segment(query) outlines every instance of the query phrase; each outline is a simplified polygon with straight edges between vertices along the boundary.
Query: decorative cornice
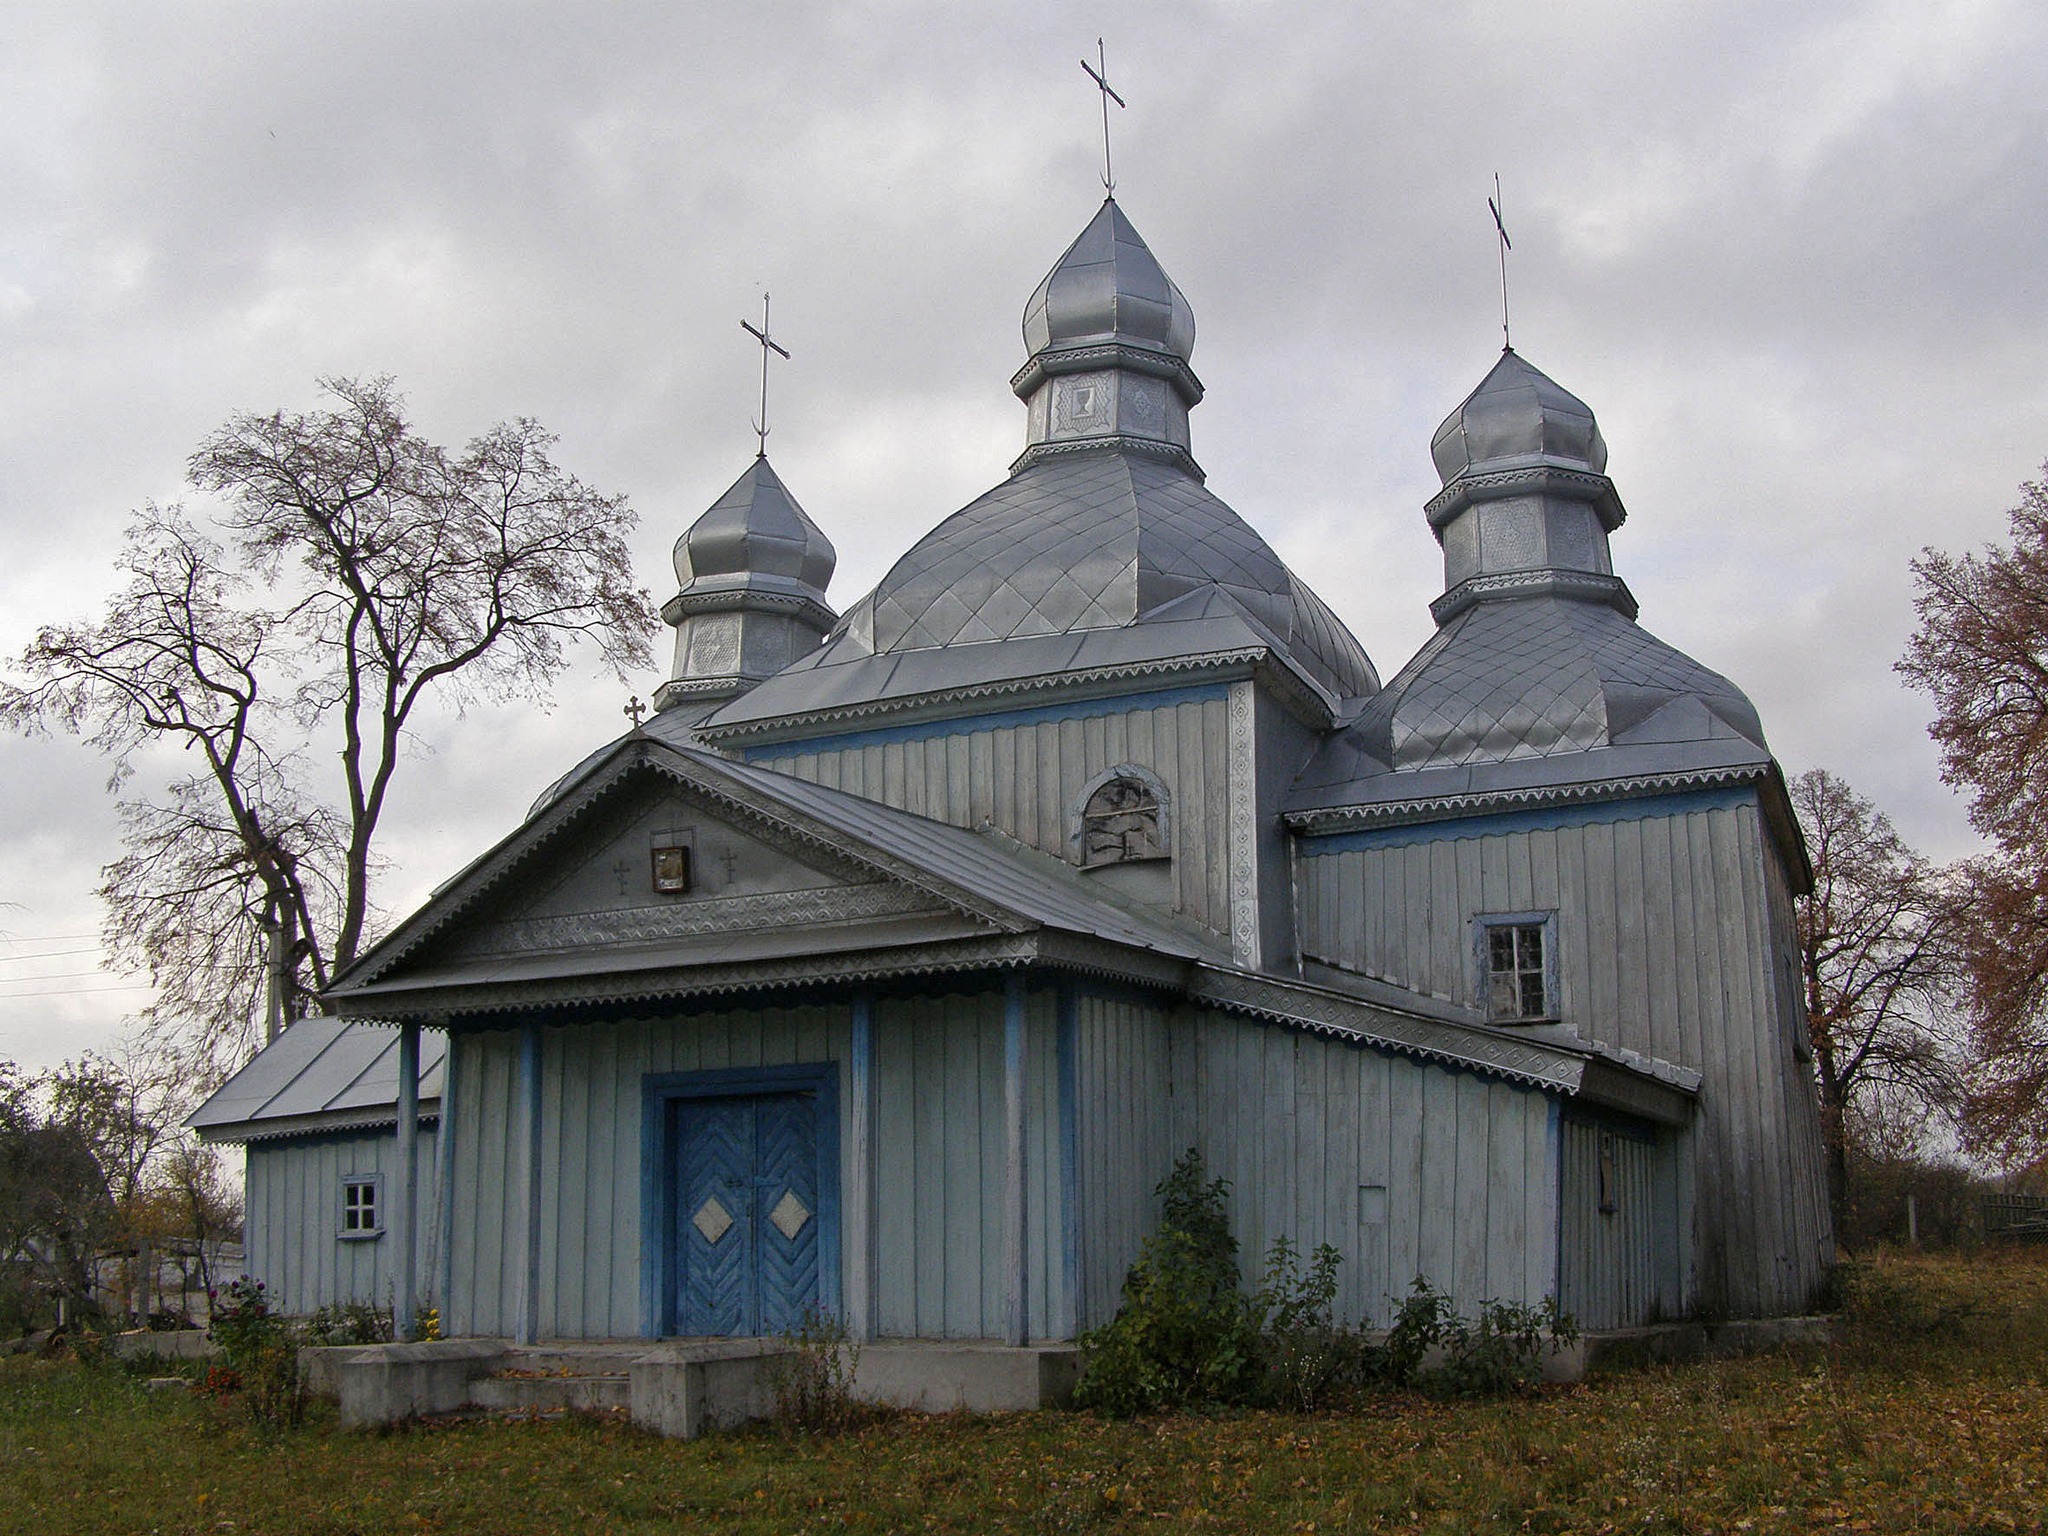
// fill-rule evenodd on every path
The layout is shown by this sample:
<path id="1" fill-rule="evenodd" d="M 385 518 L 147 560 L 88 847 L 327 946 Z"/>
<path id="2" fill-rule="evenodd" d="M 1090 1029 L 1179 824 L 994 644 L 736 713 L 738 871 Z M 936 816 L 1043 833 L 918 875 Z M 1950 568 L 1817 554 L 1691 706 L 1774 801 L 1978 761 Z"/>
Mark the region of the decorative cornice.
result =
<path id="1" fill-rule="evenodd" d="M 1021 966 L 1036 960 L 1041 945 L 1037 933 L 938 942 L 896 949 L 851 951 L 814 957 L 496 983 L 429 985 L 416 988 L 393 988 L 365 996 L 337 995 L 332 1000 L 341 1016 L 396 1021 L 433 1015 L 458 1028 L 460 1019 L 477 1015 L 530 1012 L 568 1005 L 601 1005 L 716 995 Z"/>
<path id="2" fill-rule="evenodd" d="M 678 704 L 738 696 L 760 681 L 734 673 L 718 677 L 670 679 L 653 694 L 652 707 L 657 713 Z"/>
<path id="3" fill-rule="evenodd" d="M 1633 621 L 1639 612 L 1636 600 L 1622 579 L 1606 574 L 1553 567 L 1542 567 L 1529 570 L 1492 573 L 1469 578 L 1433 601 L 1429 610 L 1439 627 L 1480 602 L 1549 595 L 1608 604 Z"/>
<path id="4" fill-rule="evenodd" d="M 1612 533 L 1625 521 L 1626 513 L 1608 475 L 1585 470 L 1575 470 L 1547 464 L 1536 464 L 1490 472 L 1460 475 L 1424 504 L 1430 527 L 1440 530 L 1466 507 L 1479 502 L 1534 495 L 1549 495 L 1592 504 L 1607 532 Z"/>
<path id="5" fill-rule="evenodd" d="M 1769 778 L 1770 764 L 1760 763 L 1735 767 L 1628 776 L 1568 785 L 1551 785 L 1505 790 L 1479 791 L 1286 812 L 1282 819 L 1290 830 L 1309 837 L 1367 829 L 1473 817 L 1550 806 L 1619 799 L 1759 783 Z"/>
<path id="6" fill-rule="evenodd" d="M 299 1115 L 221 1123 L 194 1128 L 202 1142 L 238 1144 L 311 1136 L 327 1136 L 362 1131 L 394 1131 L 398 1122 L 394 1101 L 353 1110 L 321 1110 Z M 419 1121 L 422 1126 L 439 1123 L 439 1096 L 423 1096 L 420 1101 Z"/>
<path id="7" fill-rule="evenodd" d="M 1014 394 L 1026 399 L 1052 376 L 1121 367 L 1171 382 L 1189 408 L 1199 403 L 1204 395 L 1203 387 L 1187 362 L 1176 355 L 1122 343 L 1110 342 L 1044 350 L 1034 354 L 1010 380 Z"/>
<path id="8" fill-rule="evenodd" d="M 1093 437 L 1037 442 L 1028 447 L 1008 468 L 1012 476 L 1045 460 L 1086 451 L 1117 449 L 1168 462 L 1188 473 L 1199 482 L 1205 482 L 1205 473 L 1186 448 L 1165 441 L 1121 434 L 1107 434 Z"/>
<path id="9" fill-rule="evenodd" d="M 967 723 L 974 713 L 959 706 L 1006 697 L 1059 694 L 1091 687 L 1172 675 L 1244 668 L 1253 670 L 1298 713 L 1326 730 L 1336 711 L 1319 688 L 1293 675 L 1291 663 L 1274 664 L 1272 647 L 1262 645 L 1231 650 L 1168 657 L 1054 674 L 995 680 L 986 683 L 889 698 L 865 700 L 841 706 L 710 727 L 700 731 L 703 741 L 721 746 L 772 737 L 798 739 L 820 733 L 820 728 L 894 715 L 945 711 Z"/>
<path id="10" fill-rule="evenodd" d="M 823 633 L 837 622 L 838 615 L 828 606 L 811 597 L 750 587 L 679 592 L 664 603 L 660 612 L 663 621 L 673 627 L 684 617 L 695 614 L 737 611 L 772 611 L 805 621 Z"/>

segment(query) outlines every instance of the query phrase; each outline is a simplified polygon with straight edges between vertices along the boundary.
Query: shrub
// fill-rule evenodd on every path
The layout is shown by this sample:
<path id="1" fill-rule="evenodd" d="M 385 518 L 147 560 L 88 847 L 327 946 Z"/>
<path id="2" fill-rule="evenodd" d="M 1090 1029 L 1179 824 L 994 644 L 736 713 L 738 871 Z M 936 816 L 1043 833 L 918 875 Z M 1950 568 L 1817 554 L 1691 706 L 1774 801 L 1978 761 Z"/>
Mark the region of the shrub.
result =
<path id="1" fill-rule="evenodd" d="M 1540 1380 L 1546 1355 L 1570 1346 L 1580 1335 L 1575 1319 L 1560 1310 L 1553 1295 L 1538 1306 L 1492 1301 L 1483 1303 L 1476 1321 L 1462 1316 L 1446 1294 L 1418 1275 L 1397 1309 L 1395 1320 L 1379 1353 L 1378 1372 L 1389 1384 L 1445 1396 L 1484 1396 L 1524 1389 Z"/>
<path id="2" fill-rule="evenodd" d="M 1333 1314 L 1341 1254 L 1330 1244 L 1318 1245 L 1304 1274 L 1296 1245 L 1285 1235 L 1275 1239 L 1267 1255 L 1262 1283 L 1254 1299 L 1254 1309 L 1261 1322 L 1261 1358 L 1264 1396 L 1276 1405 L 1306 1412 L 1326 1405 L 1335 1394 L 1357 1383 L 1364 1351 L 1357 1335 L 1337 1326 Z"/>
<path id="3" fill-rule="evenodd" d="M 298 1371 L 298 1339 L 288 1322 L 271 1311 L 264 1283 L 242 1275 L 221 1291 L 208 1292 L 213 1306 L 208 1335 L 221 1349 L 228 1368 L 238 1379 L 250 1417 L 267 1426 L 284 1427 L 298 1424 L 303 1418 L 306 1396 Z"/>
<path id="4" fill-rule="evenodd" d="M 785 1351 L 769 1359 L 768 1372 L 776 1420 L 786 1427 L 816 1432 L 835 1432 L 854 1425 L 861 1413 L 852 1390 L 861 1347 L 852 1340 L 842 1320 L 812 1304 L 806 1307 L 796 1326 L 780 1335 Z"/>
<path id="5" fill-rule="evenodd" d="M 1240 1292 L 1236 1241 L 1228 1229 L 1226 1180 L 1209 1178 L 1199 1150 L 1190 1147 L 1155 1191 L 1162 1199 L 1161 1221 L 1124 1281 L 1120 1308 L 1111 1322 L 1082 1336 L 1083 1372 L 1075 1394 L 1076 1403 L 1116 1417 L 1247 1397 L 1259 1381 L 1259 1316 L 1254 1303 Z"/>

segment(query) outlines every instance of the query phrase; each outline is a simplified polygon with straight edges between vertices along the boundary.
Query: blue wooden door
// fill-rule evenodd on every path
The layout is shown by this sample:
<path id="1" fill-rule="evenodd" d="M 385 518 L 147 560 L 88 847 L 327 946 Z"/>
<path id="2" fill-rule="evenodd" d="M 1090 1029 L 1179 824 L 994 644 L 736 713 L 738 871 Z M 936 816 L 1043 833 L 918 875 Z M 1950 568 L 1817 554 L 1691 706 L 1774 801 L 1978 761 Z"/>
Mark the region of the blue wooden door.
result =
<path id="1" fill-rule="evenodd" d="M 819 1238 L 816 1101 L 811 1093 L 786 1093 L 681 1100 L 677 1105 L 674 1184 L 677 1195 L 674 1331 L 685 1336 L 777 1334 L 793 1327 L 818 1297 Z"/>

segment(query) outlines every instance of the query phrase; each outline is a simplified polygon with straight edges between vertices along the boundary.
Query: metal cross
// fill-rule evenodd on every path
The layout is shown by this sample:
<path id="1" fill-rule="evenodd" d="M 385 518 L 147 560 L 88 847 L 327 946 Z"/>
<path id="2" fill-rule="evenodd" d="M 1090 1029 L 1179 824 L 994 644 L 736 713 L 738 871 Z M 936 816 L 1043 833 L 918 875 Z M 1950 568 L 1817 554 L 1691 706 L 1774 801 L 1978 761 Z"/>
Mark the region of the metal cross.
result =
<path id="1" fill-rule="evenodd" d="M 1113 99 L 1119 108 L 1126 108 L 1127 104 L 1108 82 L 1103 40 L 1098 37 L 1098 67 L 1089 65 L 1085 58 L 1080 61 L 1081 66 L 1098 87 L 1102 97 L 1104 153 L 1104 169 L 1102 180 L 1106 191 L 1113 199 L 1114 185 L 1110 148 L 1110 120 L 1108 110 L 1109 104 Z"/>
<path id="2" fill-rule="evenodd" d="M 1497 229 L 1500 261 L 1504 351 L 1512 351 L 1509 321 L 1508 286 L 1506 258 L 1512 246 L 1504 226 L 1500 205 L 1501 199 L 1500 177 L 1495 172 L 1496 193 L 1487 201 Z"/>
<path id="3" fill-rule="evenodd" d="M 641 720 L 647 709 L 646 705 L 635 696 L 630 697 L 628 704 L 623 706 L 622 713 L 626 714 L 631 720 L 635 729 L 639 728 Z"/>
<path id="4" fill-rule="evenodd" d="M 767 406 L 769 355 L 771 351 L 788 361 L 791 353 L 773 340 L 769 332 L 769 295 L 763 292 L 763 325 L 758 329 L 742 318 L 740 322 L 743 329 L 756 338 L 762 349 L 762 363 L 759 419 L 753 423 L 759 440 L 758 457 L 765 458 L 765 444 L 769 431 L 767 424 Z"/>

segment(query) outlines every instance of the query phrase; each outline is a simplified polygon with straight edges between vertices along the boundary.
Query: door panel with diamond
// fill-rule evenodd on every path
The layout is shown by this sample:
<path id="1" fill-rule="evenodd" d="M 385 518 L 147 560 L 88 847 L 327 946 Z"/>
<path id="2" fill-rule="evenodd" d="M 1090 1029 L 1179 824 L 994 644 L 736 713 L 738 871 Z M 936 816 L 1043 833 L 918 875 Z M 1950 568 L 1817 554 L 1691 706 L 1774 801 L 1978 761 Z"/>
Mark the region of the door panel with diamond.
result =
<path id="1" fill-rule="evenodd" d="M 781 1332 L 798 1324 L 805 1308 L 818 1300 L 819 1248 L 816 1100 L 809 1092 L 678 1100 L 675 1107 L 673 1188 L 677 1197 L 674 1329 L 681 1335 L 748 1335 Z"/>

